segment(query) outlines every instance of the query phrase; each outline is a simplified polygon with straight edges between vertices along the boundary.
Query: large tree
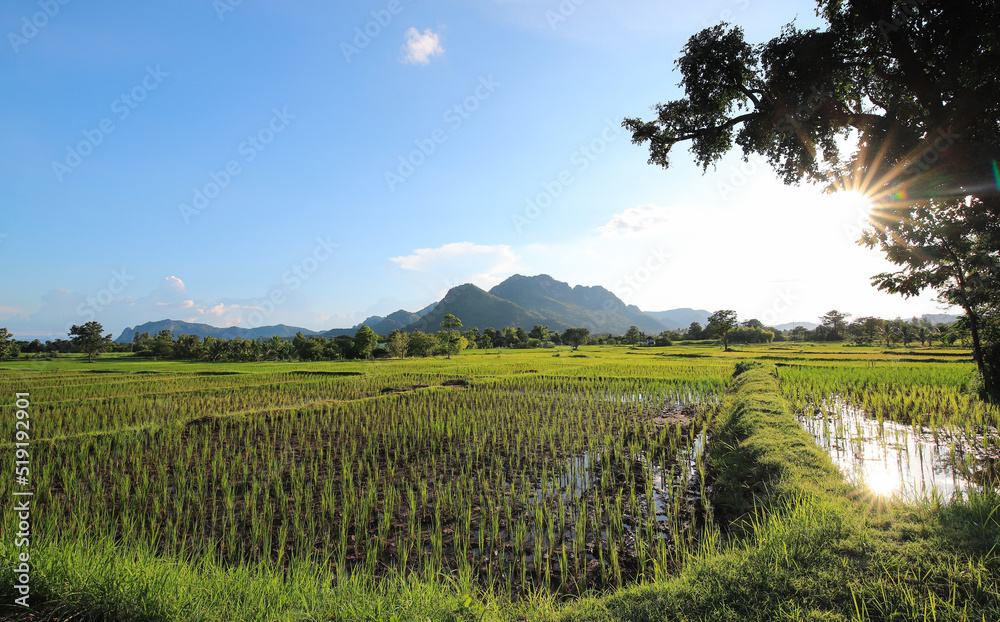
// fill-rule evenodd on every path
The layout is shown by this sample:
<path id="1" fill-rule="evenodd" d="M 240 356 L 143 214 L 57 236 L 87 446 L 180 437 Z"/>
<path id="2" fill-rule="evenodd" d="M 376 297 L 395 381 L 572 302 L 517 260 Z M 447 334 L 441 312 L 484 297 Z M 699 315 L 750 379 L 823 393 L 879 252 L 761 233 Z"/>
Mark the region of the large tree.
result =
<path id="1" fill-rule="evenodd" d="M 410 340 L 410 334 L 399 329 L 395 329 L 388 334 L 387 345 L 388 349 L 392 357 L 403 359 L 406 355 Z"/>
<path id="2" fill-rule="evenodd" d="M 88 362 L 92 362 L 94 356 L 107 351 L 112 347 L 112 334 L 103 335 L 103 326 L 98 322 L 94 321 L 90 321 L 81 326 L 76 325 L 72 325 L 69 334 L 74 345 L 79 348 L 88 355 Z"/>
<path id="3" fill-rule="evenodd" d="M 583 328 L 568 328 L 563 332 L 561 337 L 563 342 L 572 346 L 574 351 L 581 345 L 586 344 L 589 339 L 590 332 L 589 329 Z"/>
<path id="4" fill-rule="evenodd" d="M 820 317 L 820 325 L 830 328 L 830 340 L 839 340 L 843 339 L 846 328 L 845 320 L 850 314 L 840 312 L 836 310 L 832 310 Z"/>
<path id="5" fill-rule="evenodd" d="M 638 343 L 642 337 L 642 334 L 636 326 L 632 325 L 626 332 L 623 338 L 624 342 L 631 345 L 634 345 Z"/>
<path id="6" fill-rule="evenodd" d="M 677 142 L 690 141 L 695 160 L 706 169 L 738 144 L 744 155 L 763 154 L 788 184 L 808 180 L 835 184 L 846 178 L 855 187 L 884 194 L 905 189 L 908 196 L 997 196 L 992 161 L 1000 155 L 1000 49 L 996 33 L 1000 27 L 1000 14 L 993 0 L 954 2 L 947 0 L 818 0 L 818 10 L 829 26 L 825 29 L 802 30 L 788 24 L 777 38 L 758 46 L 745 42 L 742 29 L 722 23 L 692 36 L 677 63 L 686 97 L 656 106 L 657 118 L 651 122 L 631 117 L 624 122 L 637 144 L 649 143 L 650 163 L 668 167 L 670 150 Z M 842 154 L 840 139 L 852 132 L 857 138 L 857 152 Z"/>
<path id="7" fill-rule="evenodd" d="M 695 161 L 705 169 L 738 145 L 746 158 L 761 154 L 787 183 L 819 182 L 831 190 L 848 189 L 863 193 L 875 202 L 873 224 L 861 242 L 882 249 L 902 270 L 874 277 L 876 287 L 909 296 L 925 287 L 935 288 L 943 300 L 964 307 L 971 331 L 997 335 L 1000 265 L 1000 166 L 1000 11 L 995 0 L 818 0 L 818 14 L 826 20 L 827 28 L 806 30 L 787 25 L 778 37 L 758 46 L 745 42 L 742 29 L 721 23 L 692 36 L 677 63 L 685 97 L 656 106 L 656 120 L 625 119 L 636 144 L 649 144 L 650 162 L 668 168 L 670 151 L 676 143 L 688 141 Z M 973 349 L 986 387 L 996 392 L 1000 379 L 1000 361 L 994 339 L 978 345 L 973 334 Z"/>
<path id="8" fill-rule="evenodd" d="M 739 326 L 736 312 L 732 310 L 719 310 L 712 314 L 708 319 L 708 324 L 707 329 L 723 341 L 724 350 L 728 350 L 728 334 Z"/>
<path id="9" fill-rule="evenodd" d="M 356 355 L 360 358 L 370 358 L 374 349 L 378 343 L 378 336 L 371 328 L 366 325 L 362 325 L 356 332 L 354 339 L 354 347 Z"/>
<path id="10" fill-rule="evenodd" d="M 448 313 L 444 317 L 441 323 L 442 329 L 440 337 L 440 341 L 446 352 L 449 359 L 453 353 L 457 354 L 461 349 L 461 344 L 462 336 L 458 330 L 463 326 L 462 321 L 452 314 Z"/>
<path id="11" fill-rule="evenodd" d="M 878 274 L 871 280 L 880 289 L 908 297 L 917 295 L 928 287 L 936 290 L 940 301 L 963 308 L 965 322 L 971 337 L 974 358 L 988 393 L 995 393 L 1000 383 L 1000 363 L 992 352 L 995 341 L 989 338 L 1000 304 L 1000 254 L 1000 218 L 982 208 L 982 201 L 972 197 L 958 200 L 926 200 L 902 206 L 876 208 L 872 214 L 873 226 L 864 232 L 861 242 L 871 248 L 877 247 L 884 251 L 891 262 L 900 267 L 897 271 Z"/>

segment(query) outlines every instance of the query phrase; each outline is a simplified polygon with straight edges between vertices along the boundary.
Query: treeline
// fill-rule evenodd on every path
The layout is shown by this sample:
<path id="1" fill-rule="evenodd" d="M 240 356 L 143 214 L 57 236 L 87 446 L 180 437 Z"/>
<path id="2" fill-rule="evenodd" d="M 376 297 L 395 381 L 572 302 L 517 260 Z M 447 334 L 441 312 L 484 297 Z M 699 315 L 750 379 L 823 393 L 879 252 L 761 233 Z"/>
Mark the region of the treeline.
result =
<path id="1" fill-rule="evenodd" d="M 801 326 L 788 331 L 788 339 L 806 341 L 847 341 L 857 345 L 882 345 L 889 347 L 898 344 L 908 346 L 912 343 L 918 343 L 923 346 L 929 346 L 936 342 L 942 345 L 967 344 L 970 332 L 964 316 L 953 323 L 933 323 L 925 318 L 913 318 L 905 320 L 898 317 L 890 320 L 867 316 L 857 317 L 848 323 L 849 314 L 836 311 L 831 311 L 820 318 L 820 325 L 810 331 Z"/>
<path id="2" fill-rule="evenodd" d="M 820 325 L 813 329 L 800 326 L 787 331 L 765 326 L 757 319 L 737 322 L 735 312 L 725 311 L 716 314 L 706 328 L 696 321 L 684 330 L 667 330 L 651 336 L 632 325 L 624 335 L 592 335 L 586 328 L 570 328 L 560 332 L 538 324 L 529 331 L 516 327 L 461 330 L 461 321 L 453 315 L 437 333 L 393 331 L 387 335 L 378 336 L 367 326 L 362 326 L 354 336 L 323 337 L 298 334 L 290 340 L 275 336 L 268 339 L 223 339 L 184 334 L 175 335 L 167 329 L 155 334 L 137 333 L 131 343 L 114 343 L 97 322 L 87 323 L 68 339 L 21 341 L 14 339 L 6 328 L 0 328 L 0 360 L 17 358 L 23 355 L 50 357 L 73 353 L 127 352 L 139 356 L 187 360 L 240 362 L 298 360 L 302 361 L 418 357 L 449 355 L 468 349 L 520 349 L 591 345 L 669 346 L 680 341 L 724 339 L 727 344 L 754 344 L 787 341 L 846 341 L 858 345 L 900 345 L 967 344 L 971 333 L 964 319 L 948 324 L 933 324 L 925 319 L 889 320 L 873 317 L 860 317 L 848 322 L 850 314 L 832 311 L 820 318 Z M 717 320 L 728 313 L 728 321 Z"/>
<path id="3" fill-rule="evenodd" d="M 709 326 L 703 328 L 700 323 L 694 322 L 684 331 L 674 337 L 685 340 L 699 340 L 723 338 L 729 343 L 764 343 L 787 341 L 833 342 L 848 342 L 858 345 L 882 345 L 889 347 L 899 344 L 906 346 L 915 343 L 928 346 L 936 342 L 943 345 L 953 345 L 957 343 L 965 346 L 970 336 L 970 331 L 964 318 L 952 323 L 932 323 L 925 318 L 902 319 L 898 317 L 890 320 L 868 316 L 858 317 L 848 323 L 851 314 L 832 310 L 819 318 L 819 324 L 813 330 L 801 325 L 785 331 L 772 327 L 767 327 L 755 318 L 738 323 L 735 312 L 727 310 L 715 313 Z"/>

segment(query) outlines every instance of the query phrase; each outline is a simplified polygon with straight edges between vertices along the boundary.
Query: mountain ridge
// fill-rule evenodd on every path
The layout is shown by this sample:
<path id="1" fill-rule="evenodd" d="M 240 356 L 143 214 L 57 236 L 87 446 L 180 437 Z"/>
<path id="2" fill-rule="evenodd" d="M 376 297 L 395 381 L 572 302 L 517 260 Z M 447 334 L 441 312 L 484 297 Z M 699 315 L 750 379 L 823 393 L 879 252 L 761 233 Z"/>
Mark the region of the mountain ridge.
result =
<path id="1" fill-rule="evenodd" d="M 128 343 L 133 341 L 135 334 L 146 332 L 152 337 L 163 330 L 169 330 L 176 335 L 182 334 L 197 335 L 203 338 L 209 336 L 221 339 L 233 339 L 237 337 L 245 339 L 269 338 L 276 335 L 283 338 L 293 338 L 297 332 L 301 332 L 306 336 L 319 334 L 309 329 L 281 324 L 254 328 L 245 328 L 237 326 L 223 327 L 217 327 L 206 324 L 167 319 L 165 320 L 149 321 L 134 327 L 126 327 L 115 341 L 119 343 Z"/>
<path id="2" fill-rule="evenodd" d="M 693 321 L 705 325 L 710 312 L 702 309 L 680 308 L 663 311 L 643 311 L 634 305 L 628 305 L 603 286 L 570 285 L 545 274 L 530 276 L 515 274 L 487 291 L 473 284 L 464 284 L 451 288 L 442 300 L 430 304 L 415 313 L 401 309 L 386 316 L 371 316 L 351 328 L 335 328 L 319 331 L 281 324 L 254 328 L 236 326 L 220 327 L 178 320 L 151 321 L 124 329 L 115 342 L 130 343 L 137 332 L 147 332 L 152 336 L 164 329 L 177 334 L 190 334 L 202 337 L 257 339 L 277 336 L 290 339 L 300 332 L 307 336 L 353 336 L 362 325 L 366 325 L 379 335 L 385 335 L 394 330 L 437 332 L 445 314 L 451 313 L 462 320 L 466 329 L 474 327 L 502 329 L 508 326 L 529 330 L 537 323 L 559 332 L 571 327 L 587 328 L 594 334 L 623 334 L 633 325 L 649 335 L 667 330 L 686 329 Z M 957 317 L 944 314 L 924 315 L 936 321 L 954 321 Z M 786 330 L 796 325 L 817 326 L 815 322 L 792 322 L 775 327 Z"/>

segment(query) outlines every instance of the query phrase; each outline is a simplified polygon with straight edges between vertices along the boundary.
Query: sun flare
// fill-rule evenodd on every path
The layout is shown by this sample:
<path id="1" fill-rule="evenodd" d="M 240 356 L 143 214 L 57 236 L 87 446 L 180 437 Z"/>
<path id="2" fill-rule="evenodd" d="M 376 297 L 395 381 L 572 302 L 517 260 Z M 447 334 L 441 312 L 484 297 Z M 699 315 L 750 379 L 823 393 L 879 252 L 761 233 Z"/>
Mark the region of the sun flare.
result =
<path id="1" fill-rule="evenodd" d="M 839 190 L 829 195 L 829 199 L 833 207 L 840 213 L 849 217 L 853 216 L 867 219 L 870 215 L 874 204 L 871 198 L 860 192 L 851 190 Z"/>

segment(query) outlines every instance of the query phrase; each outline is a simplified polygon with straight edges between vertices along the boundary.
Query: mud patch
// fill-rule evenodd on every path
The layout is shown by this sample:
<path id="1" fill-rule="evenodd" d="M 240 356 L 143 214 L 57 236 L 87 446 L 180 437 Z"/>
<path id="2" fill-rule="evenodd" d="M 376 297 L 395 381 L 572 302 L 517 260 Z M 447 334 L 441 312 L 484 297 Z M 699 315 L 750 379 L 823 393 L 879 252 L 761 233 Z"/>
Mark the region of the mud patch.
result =
<path id="1" fill-rule="evenodd" d="M 429 385 L 413 385 L 409 387 L 386 387 L 380 390 L 381 395 L 409 392 L 414 391 L 419 389 L 428 388 Z"/>
<path id="2" fill-rule="evenodd" d="M 670 408 L 666 408 L 658 413 L 653 413 L 651 420 L 653 424 L 659 427 L 678 426 L 685 428 L 689 427 L 698 413 L 696 405 L 681 405 Z"/>

